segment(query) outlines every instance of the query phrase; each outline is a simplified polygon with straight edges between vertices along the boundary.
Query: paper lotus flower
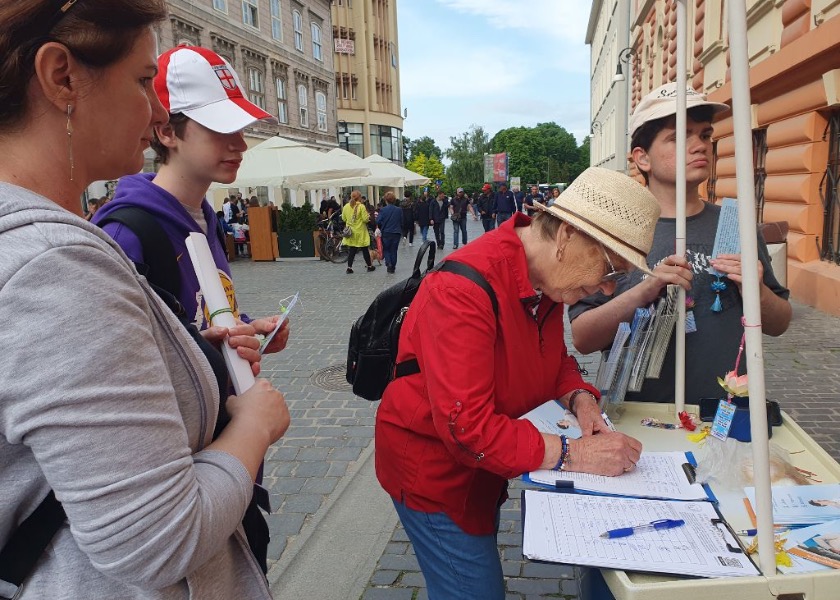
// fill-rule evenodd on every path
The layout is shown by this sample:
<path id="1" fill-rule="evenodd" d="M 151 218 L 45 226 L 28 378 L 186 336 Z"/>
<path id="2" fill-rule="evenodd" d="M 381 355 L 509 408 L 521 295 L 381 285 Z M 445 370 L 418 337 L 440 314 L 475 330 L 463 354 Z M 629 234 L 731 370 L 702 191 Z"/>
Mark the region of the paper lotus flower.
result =
<path id="1" fill-rule="evenodd" d="M 742 397 L 748 396 L 748 375 L 746 374 L 738 376 L 736 371 L 730 371 L 723 378 L 717 377 L 718 382 L 725 391 L 733 396 Z"/>

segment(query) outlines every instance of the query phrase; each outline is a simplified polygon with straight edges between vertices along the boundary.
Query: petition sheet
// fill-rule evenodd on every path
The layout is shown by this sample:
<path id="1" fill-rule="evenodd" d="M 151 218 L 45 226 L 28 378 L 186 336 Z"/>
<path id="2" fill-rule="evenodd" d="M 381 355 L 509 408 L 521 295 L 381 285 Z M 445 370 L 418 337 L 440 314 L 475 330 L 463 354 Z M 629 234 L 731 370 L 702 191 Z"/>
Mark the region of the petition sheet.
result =
<path id="1" fill-rule="evenodd" d="M 614 569 L 712 577 L 759 575 L 759 571 L 739 547 L 737 541 L 727 527 L 713 522 L 719 516 L 709 502 L 678 502 L 545 492 L 525 490 L 525 515 L 523 529 L 523 554 L 529 559 Z M 661 519 L 683 519 L 687 524 L 672 529 L 642 531 L 627 537 L 611 539 L 600 538 L 601 534 L 609 530 L 649 523 Z"/>

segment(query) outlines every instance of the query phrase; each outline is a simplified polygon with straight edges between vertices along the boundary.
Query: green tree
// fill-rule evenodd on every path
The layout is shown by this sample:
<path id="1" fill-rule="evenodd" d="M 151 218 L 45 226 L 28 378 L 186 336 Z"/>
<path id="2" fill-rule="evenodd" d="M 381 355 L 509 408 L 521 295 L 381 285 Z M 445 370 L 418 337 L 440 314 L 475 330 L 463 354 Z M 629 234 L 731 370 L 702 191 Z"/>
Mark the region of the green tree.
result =
<path id="1" fill-rule="evenodd" d="M 445 181 L 445 170 L 443 165 L 438 157 L 434 155 L 428 157 L 422 152 L 413 157 L 405 166 L 409 170 L 427 177 L 433 182 L 440 180 Z"/>
<path id="2" fill-rule="evenodd" d="M 520 177 L 523 184 L 542 182 L 552 183 L 565 181 L 578 174 L 579 150 L 574 136 L 555 123 L 538 123 L 535 127 L 513 127 L 499 131 L 493 138 L 490 145 L 493 153 L 508 152 L 508 167 L 510 175 Z"/>
<path id="3" fill-rule="evenodd" d="M 583 141 L 579 149 L 579 157 L 573 177 L 568 180 L 569 183 L 581 173 L 590 166 L 591 159 L 590 154 L 590 148 L 591 136 L 587 136 Z"/>
<path id="4" fill-rule="evenodd" d="M 423 153 L 427 157 L 431 157 L 435 156 L 439 159 L 443 157 L 443 151 L 438 147 L 433 139 L 427 136 L 422 137 L 414 140 L 410 140 L 406 145 L 407 150 L 406 155 L 406 162 Z"/>
<path id="5" fill-rule="evenodd" d="M 451 194 L 452 188 L 462 187 L 472 191 L 480 188 L 484 180 L 484 154 L 490 152 L 490 144 L 489 137 L 481 126 L 473 124 L 468 130 L 459 136 L 450 138 L 450 148 L 446 151 L 446 155 L 450 160 L 450 165 L 446 171 L 448 187 L 444 190 Z"/>

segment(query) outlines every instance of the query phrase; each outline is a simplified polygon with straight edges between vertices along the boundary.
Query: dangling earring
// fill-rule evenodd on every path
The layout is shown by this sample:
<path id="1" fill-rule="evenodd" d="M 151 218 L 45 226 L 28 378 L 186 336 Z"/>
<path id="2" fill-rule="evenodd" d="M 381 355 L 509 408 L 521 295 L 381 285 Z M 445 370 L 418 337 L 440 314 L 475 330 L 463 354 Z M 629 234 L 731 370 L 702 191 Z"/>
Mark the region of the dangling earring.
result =
<path id="1" fill-rule="evenodd" d="M 562 260 L 563 254 L 563 248 L 558 248 L 557 250 L 556 257 L 558 262 L 560 262 Z"/>
<path id="2" fill-rule="evenodd" d="M 68 147 L 68 155 L 70 167 L 70 182 L 74 181 L 74 164 L 72 142 L 72 137 L 73 129 L 71 121 L 71 117 L 73 110 L 73 106 L 69 104 L 67 106 L 67 117 L 66 128 Z"/>

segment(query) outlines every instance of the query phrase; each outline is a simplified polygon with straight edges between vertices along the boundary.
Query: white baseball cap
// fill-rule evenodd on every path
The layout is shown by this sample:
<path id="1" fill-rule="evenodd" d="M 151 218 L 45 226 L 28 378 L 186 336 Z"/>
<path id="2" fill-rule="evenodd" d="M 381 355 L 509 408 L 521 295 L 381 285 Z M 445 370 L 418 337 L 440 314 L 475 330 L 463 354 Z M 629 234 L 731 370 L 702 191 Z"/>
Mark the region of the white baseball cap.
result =
<path id="1" fill-rule="evenodd" d="M 260 120 L 275 120 L 273 116 L 247 99 L 243 93 L 242 86 L 234 69 L 221 57 L 212 51 L 202 47 L 181 45 L 169 50 L 158 57 L 158 73 L 154 80 L 154 88 L 161 102 L 170 114 L 182 113 L 207 128 L 218 133 L 230 133 L 238 131 Z"/>
<path id="2" fill-rule="evenodd" d="M 629 123 L 630 137 L 645 123 L 676 114 L 677 83 L 673 82 L 659 87 L 643 97 L 631 115 Z M 700 106 L 711 106 L 714 113 L 719 113 L 730 109 L 726 104 L 708 101 L 706 95 L 687 86 L 686 91 L 686 110 Z"/>

